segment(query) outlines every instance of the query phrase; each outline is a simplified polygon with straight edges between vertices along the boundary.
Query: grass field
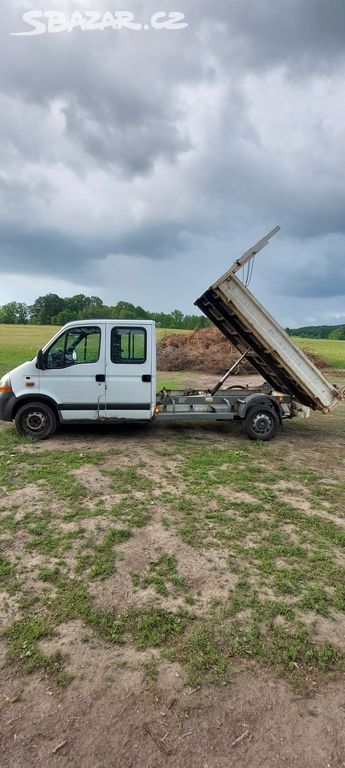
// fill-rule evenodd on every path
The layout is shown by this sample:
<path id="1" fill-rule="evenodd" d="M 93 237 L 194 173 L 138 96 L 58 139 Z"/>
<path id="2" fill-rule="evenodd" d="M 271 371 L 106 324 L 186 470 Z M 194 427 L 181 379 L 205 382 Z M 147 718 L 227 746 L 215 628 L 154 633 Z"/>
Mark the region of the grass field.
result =
<path id="1" fill-rule="evenodd" d="M 324 339 L 307 339 L 296 337 L 295 336 L 294 341 L 305 350 L 309 350 L 325 360 L 332 367 L 338 369 L 345 369 L 345 341 Z"/>
<path id="2" fill-rule="evenodd" d="M 36 326 L 6 325 L 0 324 L 0 377 L 4 373 L 22 363 L 33 358 L 38 349 L 42 347 L 57 331 L 59 327 L 53 326 Z"/>
<path id="3" fill-rule="evenodd" d="M 19 325 L 6 325 L 0 324 L 0 377 L 5 373 L 24 362 L 33 358 L 37 351 L 48 342 L 59 329 L 59 326 L 51 326 L 29 325 L 25 326 Z M 173 333 L 185 333 L 187 331 L 163 329 L 157 329 L 157 339 L 162 338 Z"/>

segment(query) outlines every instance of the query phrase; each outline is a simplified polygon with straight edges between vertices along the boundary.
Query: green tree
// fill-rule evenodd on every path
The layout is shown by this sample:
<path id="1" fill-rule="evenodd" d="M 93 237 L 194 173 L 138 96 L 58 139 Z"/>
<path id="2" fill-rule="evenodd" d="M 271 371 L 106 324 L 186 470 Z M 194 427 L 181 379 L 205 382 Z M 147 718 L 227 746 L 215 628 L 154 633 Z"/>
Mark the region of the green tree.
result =
<path id="1" fill-rule="evenodd" d="M 78 315 L 80 314 L 77 312 L 72 311 L 68 309 L 65 309 L 57 315 L 53 316 L 51 320 L 52 324 L 60 325 L 64 325 L 69 322 L 79 319 Z"/>
<path id="2" fill-rule="evenodd" d="M 96 296 L 90 296 L 92 297 L 87 297 L 88 302 L 93 305 L 95 306 L 102 307 L 103 305 L 103 300 Z"/>
<path id="3" fill-rule="evenodd" d="M 332 330 L 329 336 L 329 339 L 338 340 L 344 340 L 345 338 L 345 326 L 343 325 L 338 327 L 337 327 Z"/>
<path id="4" fill-rule="evenodd" d="M 113 312 L 113 308 L 102 304 L 101 306 L 90 303 L 87 307 L 80 311 L 77 319 L 112 319 L 114 316 Z"/>
<path id="5" fill-rule="evenodd" d="M 112 309 L 114 313 L 114 317 L 120 319 L 143 319 L 148 318 L 149 313 L 148 313 L 141 307 L 125 301 L 119 301 Z"/>
<path id="6" fill-rule="evenodd" d="M 183 326 L 184 317 L 182 312 L 176 309 L 171 312 L 171 319 L 173 324 L 171 327 L 179 329 L 184 327 Z"/>
<path id="7" fill-rule="evenodd" d="M 207 317 L 195 315 L 188 315 L 184 317 L 183 324 L 183 328 L 190 330 L 195 330 L 195 329 L 208 327 L 211 324 Z"/>
<path id="8" fill-rule="evenodd" d="M 52 324 L 52 318 L 58 315 L 64 308 L 64 299 L 55 294 L 49 294 L 39 297 L 30 308 L 31 322 L 35 324 Z"/>
<path id="9" fill-rule="evenodd" d="M 13 324 L 24 324 L 28 322 L 29 315 L 29 311 L 27 305 L 23 303 L 13 301 L 7 304 L 3 305 L 0 309 L 0 323 Z"/>

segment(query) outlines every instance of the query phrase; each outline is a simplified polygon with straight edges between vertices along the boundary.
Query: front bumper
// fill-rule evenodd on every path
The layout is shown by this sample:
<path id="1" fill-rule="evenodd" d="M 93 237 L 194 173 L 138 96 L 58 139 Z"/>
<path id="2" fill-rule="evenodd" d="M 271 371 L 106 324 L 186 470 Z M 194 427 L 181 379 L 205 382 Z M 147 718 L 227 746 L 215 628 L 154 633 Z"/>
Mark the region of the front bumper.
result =
<path id="1" fill-rule="evenodd" d="M 13 415 L 14 409 L 17 399 L 17 398 L 11 389 L 10 391 L 2 392 L 0 394 L 0 420 L 9 422 L 13 420 Z"/>

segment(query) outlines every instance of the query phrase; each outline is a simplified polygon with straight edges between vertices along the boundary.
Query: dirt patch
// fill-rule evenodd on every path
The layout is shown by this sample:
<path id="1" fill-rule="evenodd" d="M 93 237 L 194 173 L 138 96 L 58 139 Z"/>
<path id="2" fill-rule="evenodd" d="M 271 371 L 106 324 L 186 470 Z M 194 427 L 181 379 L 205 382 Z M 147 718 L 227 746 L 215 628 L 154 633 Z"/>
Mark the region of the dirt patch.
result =
<path id="1" fill-rule="evenodd" d="M 82 687 L 92 686 L 95 678 L 99 681 L 103 680 L 105 686 L 117 676 L 117 667 L 129 667 L 129 677 L 133 671 L 141 670 L 146 661 L 158 656 L 159 652 L 153 648 L 148 651 L 137 651 L 132 645 L 120 646 L 107 644 L 101 641 L 89 628 L 84 626 L 81 621 L 71 621 L 58 627 L 55 637 L 40 642 L 39 646 L 42 651 L 49 655 L 60 652 L 68 657 L 68 662 L 66 667 L 68 674 L 77 679 L 82 681 Z"/>
<path id="2" fill-rule="evenodd" d="M 111 480 L 96 467 L 87 463 L 73 472 L 75 476 L 87 490 L 97 495 L 109 493 L 111 485 Z"/>
<path id="3" fill-rule="evenodd" d="M 116 550 L 123 558 L 118 560 L 116 574 L 102 583 L 93 583 L 91 591 L 96 607 L 102 609 L 110 606 L 114 610 L 119 613 L 126 611 L 131 606 L 141 606 L 155 596 L 153 589 L 138 589 L 134 594 L 130 573 L 135 572 L 142 576 L 146 573 L 150 563 L 164 553 L 173 554 L 176 558 L 178 565 L 178 573 L 185 579 L 189 589 L 196 601 L 191 610 L 195 615 L 207 608 L 213 598 L 227 595 L 229 591 L 235 587 L 238 577 L 230 572 L 226 563 L 227 553 L 222 554 L 218 549 L 216 553 L 209 550 L 207 556 L 184 543 L 175 533 L 162 527 L 157 519 L 139 531 Z M 169 610 L 176 610 L 176 604 L 184 605 L 183 595 L 179 598 L 160 597 L 158 602 Z"/>
<path id="4" fill-rule="evenodd" d="M 19 519 L 25 515 L 27 511 L 34 510 L 38 508 L 42 509 L 42 503 L 44 503 L 45 495 L 43 491 L 35 483 L 30 483 L 21 488 L 13 491 L 7 492 L 0 502 L 0 509 L 5 509 L 12 505 L 18 506 L 17 514 Z"/>
<path id="5" fill-rule="evenodd" d="M 284 495 L 284 501 L 289 504 L 295 508 L 302 510 L 303 512 L 310 513 L 315 512 L 311 508 L 310 502 L 305 498 L 299 496 L 289 495 Z"/>
<path id="6" fill-rule="evenodd" d="M 83 675 L 79 682 L 72 682 L 67 690 L 60 692 L 35 676 L 24 680 L 6 672 L 2 679 L 2 737 L 0 751 L 2 763 L 10 768 L 39 768 L 57 764 L 63 768 L 104 768 L 112 765 L 118 768 L 134 768 L 138 766 L 176 768 L 184 764 L 194 768 L 261 768 L 265 766 L 323 767 L 341 768 L 344 764 L 345 736 L 345 700 L 342 682 L 330 683 L 322 694 L 309 698 L 298 696 L 282 682 L 275 680 L 255 667 L 242 671 L 228 686 L 210 686 L 195 690 L 183 686 L 183 676 L 178 666 L 162 664 L 159 668 L 157 683 L 153 685 L 143 672 L 140 664 L 117 665 L 115 657 L 101 647 L 95 648 L 85 649 Z M 67 647 L 73 649 L 72 633 Z"/>
<path id="7" fill-rule="evenodd" d="M 215 486 L 215 492 L 221 496 L 230 500 L 230 501 L 244 503 L 251 503 L 249 504 L 257 503 L 257 499 L 251 495 L 245 492 L 240 492 L 234 491 L 231 487 L 221 486 Z"/>
<path id="8" fill-rule="evenodd" d="M 11 596 L 6 592 L 0 589 L 0 626 L 3 632 L 18 616 L 18 602 L 15 596 Z"/>
<path id="9" fill-rule="evenodd" d="M 304 621 L 306 625 L 313 628 L 314 632 L 314 639 L 318 644 L 322 643 L 331 644 L 341 651 L 345 652 L 345 628 L 342 620 L 342 616 L 335 611 L 332 612 L 332 616 L 328 617 L 321 616 L 311 611 L 302 613 L 297 610 L 296 613 L 297 617 Z"/>
<path id="10" fill-rule="evenodd" d="M 298 493 L 305 496 L 306 491 L 305 487 L 301 484 L 294 480 L 292 481 L 280 480 L 271 485 L 272 489 L 278 492 L 282 492 L 283 493 L 287 491 L 289 492 L 293 488 L 296 494 Z"/>
<path id="11" fill-rule="evenodd" d="M 338 617 L 334 616 L 332 621 L 319 616 L 317 619 L 317 643 L 329 643 L 345 653 L 345 628 L 340 615 Z"/>

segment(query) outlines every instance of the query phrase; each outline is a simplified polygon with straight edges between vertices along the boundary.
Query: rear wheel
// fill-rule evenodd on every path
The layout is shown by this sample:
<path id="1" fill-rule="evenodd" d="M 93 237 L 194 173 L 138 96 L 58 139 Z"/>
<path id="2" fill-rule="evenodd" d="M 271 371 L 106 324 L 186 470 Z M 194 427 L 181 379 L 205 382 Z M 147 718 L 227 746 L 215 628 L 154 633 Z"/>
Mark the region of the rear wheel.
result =
<path id="1" fill-rule="evenodd" d="M 32 437 L 38 439 L 45 439 L 52 435 L 55 431 L 57 426 L 57 418 L 52 408 L 48 404 L 37 402 L 24 404 L 18 411 L 15 418 L 15 422 L 18 433 L 24 437 Z"/>
<path id="2" fill-rule="evenodd" d="M 249 410 L 246 415 L 244 420 L 243 427 L 245 432 L 250 439 L 255 440 L 267 441 L 273 438 L 277 433 L 279 426 L 279 420 L 275 411 L 267 406 L 256 406 Z"/>

